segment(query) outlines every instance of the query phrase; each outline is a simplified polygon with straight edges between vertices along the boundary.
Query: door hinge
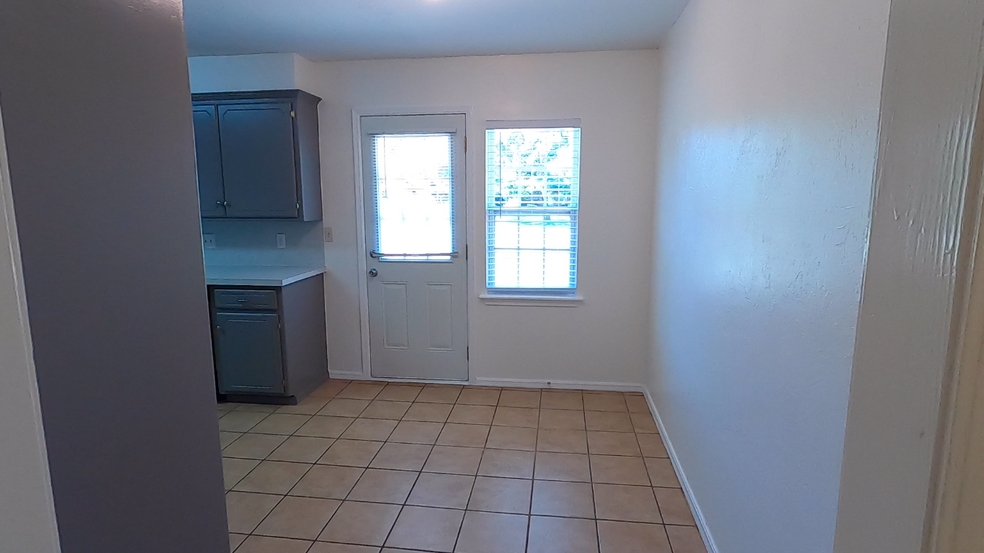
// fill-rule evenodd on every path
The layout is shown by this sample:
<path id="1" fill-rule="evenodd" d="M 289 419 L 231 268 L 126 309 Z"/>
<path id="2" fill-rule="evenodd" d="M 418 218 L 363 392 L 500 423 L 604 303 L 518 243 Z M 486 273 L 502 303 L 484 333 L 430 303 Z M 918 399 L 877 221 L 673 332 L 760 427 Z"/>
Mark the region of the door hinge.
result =
<path id="1" fill-rule="evenodd" d="M 466 345 L 466 360 L 470 360 L 470 347 L 467 347 Z"/>
<path id="2" fill-rule="evenodd" d="M 469 251 L 467 243 L 465 246 L 465 259 L 467 262 L 469 255 Z"/>
<path id="3" fill-rule="evenodd" d="M 464 151 L 467 152 L 468 150 L 468 139 L 466 135 L 464 138 Z"/>

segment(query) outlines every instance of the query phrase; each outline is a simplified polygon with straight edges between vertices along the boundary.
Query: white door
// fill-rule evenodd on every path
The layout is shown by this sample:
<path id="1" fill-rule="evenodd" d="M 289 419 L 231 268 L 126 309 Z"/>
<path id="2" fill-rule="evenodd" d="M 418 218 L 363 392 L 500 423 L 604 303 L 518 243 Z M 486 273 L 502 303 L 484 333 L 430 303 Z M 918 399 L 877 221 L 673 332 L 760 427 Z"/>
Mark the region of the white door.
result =
<path id="1" fill-rule="evenodd" d="M 467 380 L 467 338 L 464 151 L 465 115 L 422 115 L 418 116 L 369 116 L 361 118 L 363 166 L 366 222 L 371 373 L 376 377 L 452 380 Z"/>

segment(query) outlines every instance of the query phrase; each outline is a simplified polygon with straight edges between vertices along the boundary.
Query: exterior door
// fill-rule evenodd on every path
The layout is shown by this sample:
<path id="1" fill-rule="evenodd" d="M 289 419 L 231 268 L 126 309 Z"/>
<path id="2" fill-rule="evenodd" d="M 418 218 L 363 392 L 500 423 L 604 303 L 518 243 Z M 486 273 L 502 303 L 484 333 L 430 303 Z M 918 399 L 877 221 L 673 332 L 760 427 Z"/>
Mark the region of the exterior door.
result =
<path id="1" fill-rule="evenodd" d="M 435 115 L 431 116 L 361 117 L 366 222 L 371 372 L 376 377 L 452 380 L 467 380 L 467 272 L 465 242 L 464 115 Z"/>

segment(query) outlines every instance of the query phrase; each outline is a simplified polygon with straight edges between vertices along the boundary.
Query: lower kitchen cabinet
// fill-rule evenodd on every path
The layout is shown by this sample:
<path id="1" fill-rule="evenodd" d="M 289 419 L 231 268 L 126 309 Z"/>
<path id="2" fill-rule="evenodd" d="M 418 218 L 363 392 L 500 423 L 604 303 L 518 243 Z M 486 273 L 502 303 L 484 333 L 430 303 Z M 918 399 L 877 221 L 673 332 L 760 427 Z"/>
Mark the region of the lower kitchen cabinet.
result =
<path id="1" fill-rule="evenodd" d="M 212 323 L 213 345 L 218 393 L 229 401 L 295 404 L 328 379 L 328 370 L 323 278 L 319 275 L 283 287 L 209 286 Z"/>

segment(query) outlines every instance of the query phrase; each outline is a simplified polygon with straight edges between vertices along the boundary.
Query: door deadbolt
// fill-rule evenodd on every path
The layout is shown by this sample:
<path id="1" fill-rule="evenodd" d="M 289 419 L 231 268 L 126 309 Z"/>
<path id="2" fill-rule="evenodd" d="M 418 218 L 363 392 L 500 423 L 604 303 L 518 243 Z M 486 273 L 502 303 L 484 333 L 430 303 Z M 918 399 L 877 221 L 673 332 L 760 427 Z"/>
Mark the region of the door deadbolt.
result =
<path id="1" fill-rule="evenodd" d="M 368 271 L 368 275 L 373 278 L 375 278 L 377 275 L 378 277 L 378 272 L 376 268 L 373 268 Z"/>

